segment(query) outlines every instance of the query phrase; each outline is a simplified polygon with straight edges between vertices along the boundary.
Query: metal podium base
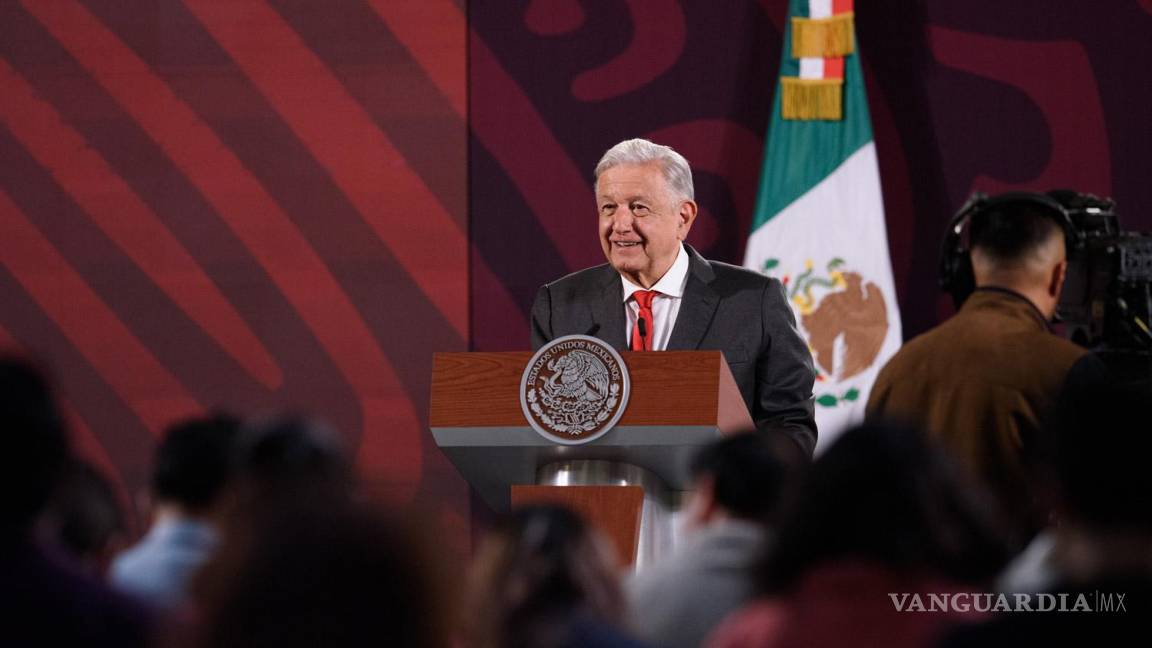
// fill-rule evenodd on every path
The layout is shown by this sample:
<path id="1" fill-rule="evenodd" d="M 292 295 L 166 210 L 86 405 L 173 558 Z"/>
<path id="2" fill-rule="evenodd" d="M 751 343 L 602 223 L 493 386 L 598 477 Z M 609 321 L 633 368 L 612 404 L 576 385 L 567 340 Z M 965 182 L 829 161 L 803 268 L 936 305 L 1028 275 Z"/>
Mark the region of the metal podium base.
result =
<path id="1" fill-rule="evenodd" d="M 617 462 L 601 460 L 566 460 L 547 464 L 540 468 L 537 475 L 537 484 L 549 486 L 641 486 L 644 494 L 634 569 L 642 569 L 666 554 L 672 547 L 672 526 L 673 494 L 659 477 L 652 472 L 638 466 Z"/>

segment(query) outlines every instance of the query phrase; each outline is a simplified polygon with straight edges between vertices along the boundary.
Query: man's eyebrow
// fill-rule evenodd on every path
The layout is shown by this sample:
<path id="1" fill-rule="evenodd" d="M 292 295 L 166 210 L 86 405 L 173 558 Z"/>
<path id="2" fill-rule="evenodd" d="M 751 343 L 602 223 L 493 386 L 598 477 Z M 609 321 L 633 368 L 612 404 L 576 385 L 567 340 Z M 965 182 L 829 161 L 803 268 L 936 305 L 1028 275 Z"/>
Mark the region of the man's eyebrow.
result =
<path id="1" fill-rule="evenodd" d="M 603 203 L 607 202 L 616 203 L 626 203 L 638 202 L 651 203 L 653 200 L 649 195 L 638 193 L 626 196 L 618 200 L 614 197 L 604 194 L 598 194 L 596 199 L 598 203 Z"/>
<path id="2" fill-rule="evenodd" d="M 649 202 L 650 198 L 643 194 L 635 194 L 622 198 L 619 202 L 629 203 L 638 201 L 645 202 Z M 615 198 L 604 196 L 597 198 L 601 201 L 606 201 L 618 202 Z"/>

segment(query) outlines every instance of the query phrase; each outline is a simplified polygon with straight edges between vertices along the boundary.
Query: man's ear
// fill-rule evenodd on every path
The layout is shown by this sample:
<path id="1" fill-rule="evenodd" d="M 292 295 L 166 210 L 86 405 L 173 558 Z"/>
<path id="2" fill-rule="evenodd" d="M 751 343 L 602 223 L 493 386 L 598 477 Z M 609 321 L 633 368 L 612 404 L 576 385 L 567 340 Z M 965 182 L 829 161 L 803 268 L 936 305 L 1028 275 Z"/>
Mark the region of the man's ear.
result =
<path id="1" fill-rule="evenodd" d="M 691 200 L 683 200 L 680 205 L 677 215 L 679 219 L 679 240 L 685 240 L 696 217 L 698 210 L 697 204 Z"/>
<path id="2" fill-rule="evenodd" d="M 1068 262 L 1064 260 L 1052 267 L 1049 278 L 1047 290 L 1049 295 L 1055 298 L 1059 297 L 1065 279 Z"/>

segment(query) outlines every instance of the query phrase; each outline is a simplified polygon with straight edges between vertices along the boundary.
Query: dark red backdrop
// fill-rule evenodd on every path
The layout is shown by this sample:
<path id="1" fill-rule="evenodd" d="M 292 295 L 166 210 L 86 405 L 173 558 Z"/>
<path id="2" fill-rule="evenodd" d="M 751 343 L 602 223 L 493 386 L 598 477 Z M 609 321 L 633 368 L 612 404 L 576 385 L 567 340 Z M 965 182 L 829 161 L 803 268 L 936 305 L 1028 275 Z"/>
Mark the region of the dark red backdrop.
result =
<path id="1" fill-rule="evenodd" d="M 400 501 L 414 501 L 436 512 L 455 538 L 467 537 L 468 490 L 424 433 L 431 352 L 438 350 L 525 348 L 528 305 L 540 283 L 599 260 L 587 182 L 601 151 L 625 137 L 649 136 L 682 150 L 695 166 L 702 214 L 690 240 L 711 257 L 739 262 L 748 227 L 779 55 L 785 0 L 471 0 L 339 0 L 3 0 L 0 10 L 0 341 L 44 355 L 57 372 L 80 447 L 131 492 L 143 485 L 154 437 L 172 418 L 219 406 L 250 414 L 287 407 L 324 416 L 345 431 L 373 485 Z M 883 177 L 893 261 L 906 336 L 925 330 L 946 313 L 935 287 L 936 252 L 943 223 L 970 191 L 1065 186 L 1114 196 L 1128 229 L 1152 229 L 1152 183 L 1148 183 L 1152 94 L 1143 69 L 1152 56 L 1152 1 L 1136 0 L 1084 3 L 878 0 L 857 3 L 857 23 Z"/>

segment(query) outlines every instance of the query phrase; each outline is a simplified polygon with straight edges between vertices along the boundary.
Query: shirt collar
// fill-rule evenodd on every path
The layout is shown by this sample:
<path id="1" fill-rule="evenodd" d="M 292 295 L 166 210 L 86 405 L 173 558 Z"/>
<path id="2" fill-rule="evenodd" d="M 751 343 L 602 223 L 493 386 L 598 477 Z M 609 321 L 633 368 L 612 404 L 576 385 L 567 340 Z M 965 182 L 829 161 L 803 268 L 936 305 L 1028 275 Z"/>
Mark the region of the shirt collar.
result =
<path id="1" fill-rule="evenodd" d="M 681 244 L 676 259 L 670 268 L 661 279 L 648 289 L 659 292 L 663 295 L 676 298 L 682 298 L 686 286 L 689 268 L 689 256 L 683 244 Z M 623 301 L 627 302 L 634 292 L 646 290 L 630 281 L 621 274 L 621 279 L 623 287 Z"/>

